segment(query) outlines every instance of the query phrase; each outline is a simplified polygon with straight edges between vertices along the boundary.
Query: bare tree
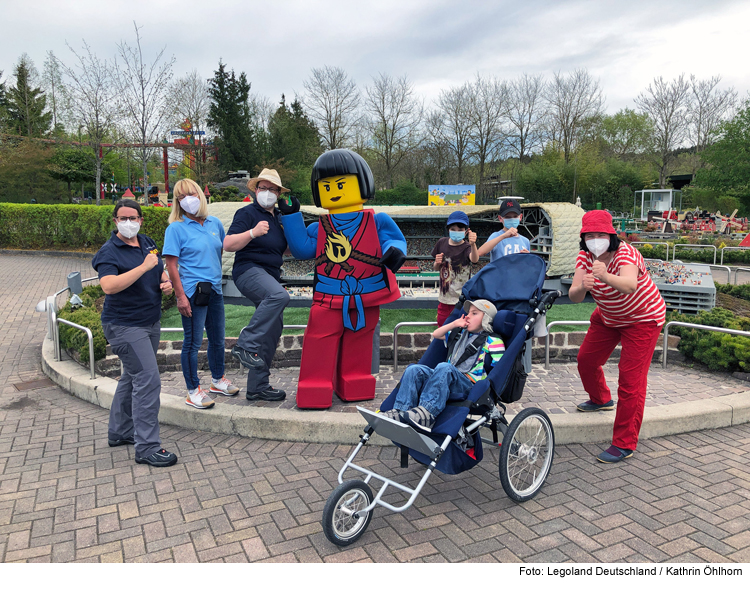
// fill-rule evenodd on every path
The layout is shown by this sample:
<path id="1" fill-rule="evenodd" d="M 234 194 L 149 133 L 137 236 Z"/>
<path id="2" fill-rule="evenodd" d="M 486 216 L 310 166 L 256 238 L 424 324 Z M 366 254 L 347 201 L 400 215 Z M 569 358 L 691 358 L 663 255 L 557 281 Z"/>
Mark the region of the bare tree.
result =
<path id="1" fill-rule="evenodd" d="M 650 117 L 654 130 L 654 154 L 659 173 L 659 187 L 664 189 L 672 162 L 676 159 L 675 149 L 681 146 L 687 138 L 689 121 L 688 112 L 690 97 L 690 84 L 683 74 L 671 82 L 664 81 L 662 77 L 655 78 L 645 91 L 640 93 L 635 100 L 636 105 Z"/>
<path id="2" fill-rule="evenodd" d="M 472 89 L 468 84 L 442 91 L 437 101 L 438 111 L 431 116 L 430 127 L 435 140 L 449 148 L 453 154 L 456 161 L 458 182 L 463 182 L 465 165 L 470 156 L 470 150 L 472 135 L 471 101 Z"/>
<path id="3" fill-rule="evenodd" d="M 688 137 L 694 147 L 696 154 L 700 154 L 716 137 L 720 124 L 726 119 L 731 117 L 737 105 L 738 94 L 734 88 L 723 90 L 717 89 L 722 76 L 715 76 L 705 80 L 697 80 L 695 76 L 691 74 L 690 79 L 691 92 L 689 113 Z"/>
<path id="4" fill-rule="evenodd" d="M 507 114 L 507 100 L 508 90 L 506 84 L 493 77 L 489 78 L 483 78 L 479 74 L 469 89 L 469 116 L 471 135 L 471 150 L 477 160 L 479 169 L 479 192 L 482 193 L 482 183 L 484 181 L 486 164 L 495 156 L 506 134 L 502 130 L 503 121 Z"/>
<path id="5" fill-rule="evenodd" d="M 325 66 L 321 68 L 313 68 L 310 77 L 302 83 L 307 95 L 301 98 L 305 108 L 318 129 L 326 149 L 333 149 L 345 147 L 351 139 L 354 133 L 354 127 L 358 124 L 359 114 L 360 95 L 355 82 L 347 75 L 343 69 L 336 67 Z"/>
<path id="6" fill-rule="evenodd" d="M 48 99 L 48 106 L 52 114 L 53 133 L 65 121 L 69 108 L 67 93 L 62 78 L 62 72 L 58 61 L 51 49 L 47 54 L 42 75 L 42 83 Z"/>
<path id="7" fill-rule="evenodd" d="M 259 129 L 267 132 L 270 120 L 277 108 L 277 104 L 273 103 L 269 98 L 263 95 L 253 94 L 249 98 L 250 110 L 252 114 L 252 119 L 255 126 Z"/>
<path id="8" fill-rule="evenodd" d="M 101 176 L 103 159 L 112 150 L 111 143 L 116 142 L 118 134 L 116 123 L 118 117 L 117 94 L 112 77 L 112 66 L 106 61 L 98 58 L 84 41 L 83 51 L 79 53 L 69 46 L 75 58 L 75 64 L 69 67 L 56 58 L 64 77 L 67 78 L 66 86 L 68 90 L 73 124 L 78 128 L 81 143 L 88 145 L 93 151 L 96 169 L 96 203 L 100 205 L 101 191 Z"/>
<path id="9" fill-rule="evenodd" d="M 183 162 L 190 169 L 198 183 L 203 186 L 207 181 L 208 160 L 203 145 L 205 140 L 206 124 L 210 102 L 207 81 L 198 74 L 197 69 L 174 81 L 169 92 L 173 106 L 173 124 L 180 126 L 187 132 L 186 138 L 190 147 L 185 148 L 188 152 Z"/>
<path id="10" fill-rule="evenodd" d="M 169 93 L 165 92 L 173 76 L 172 68 L 175 61 L 175 57 L 162 61 L 166 47 L 161 49 L 150 64 L 145 62 L 141 42 L 140 27 L 134 22 L 136 41 L 135 46 L 130 46 L 125 40 L 118 44 L 119 61 L 115 59 L 116 70 L 115 78 L 122 110 L 127 126 L 136 142 L 144 145 L 139 148 L 143 169 L 144 191 L 147 183 L 147 163 L 154 151 L 144 144 L 154 143 L 160 139 L 164 131 L 164 124 L 170 120 L 172 104 Z"/>
<path id="11" fill-rule="evenodd" d="M 542 75 L 532 76 L 525 73 L 522 77 L 510 83 L 508 95 L 508 110 L 507 115 L 510 125 L 510 130 L 509 144 L 515 156 L 521 161 L 528 158 L 534 150 L 541 148 L 543 143 L 543 127 L 546 114 L 544 102 L 544 92 L 545 84 Z"/>
<path id="12" fill-rule="evenodd" d="M 420 126 L 423 114 L 423 104 L 414 94 L 413 86 L 406 76 L 396 79 L 382 73 L 373 79 L 373 85 L 366 88 L 366 110 L 369 117 L 368 121 L 372 143 L 371 148 L 384 165 L 387 188 L 392 188 L 394 172 L 407 153 L 419 146 L 421 142 Z"/>
<path id="13" fill-rule="evenodd" d="M 428 182 L 433 182 L 437 184 L 449 184 L 451 169 L 457 166 L 454 148 L 445 138 L 445 113 L 436 110 L 429 113 L 425 118 L 426 128 L 426 139 L 424 147 L 425 165 L 425 174 L 429 178 Z M 459 182 L 462 177 L 459 172 Z"/>
<path id="14" fill-rule="evenodd" d="M 559 143 L 563 151 L 565 164 L 569 163 L 577 144 L 582 138 L 591 120 L 602 113 L 604 101 L 598 80 L 593 79 L 585 69 L 578 69 L 567 75 L 563 75 L 559 72 L 554 73 L 553 80 L 548 83 L 545 89 L 545 96 L 547 105 L 549 128 L 552 138 Z"/>

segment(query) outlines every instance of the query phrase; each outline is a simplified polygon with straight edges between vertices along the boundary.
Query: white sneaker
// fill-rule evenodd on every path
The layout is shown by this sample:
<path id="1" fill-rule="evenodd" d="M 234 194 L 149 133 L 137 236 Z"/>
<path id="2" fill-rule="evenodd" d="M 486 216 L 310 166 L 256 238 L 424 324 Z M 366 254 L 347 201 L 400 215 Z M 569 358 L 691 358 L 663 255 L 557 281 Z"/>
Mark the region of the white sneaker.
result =
<path id="1" fill-rule="evenodd" d="M 211 393 L 216 393 L 221 394 L 225 396 L 234 396 L 239 393 L 240 389 L 232 384 L 229 380 L 222 376 L 221 380 L 212 381 L 209 391 Z"/>
<path id="2" fill-rule="evenodd" d="M 185 403 L 188 405 L 198 409 L 210 409 L 216 404 L 200 386 L 192 394 L 189 390 Z"/>

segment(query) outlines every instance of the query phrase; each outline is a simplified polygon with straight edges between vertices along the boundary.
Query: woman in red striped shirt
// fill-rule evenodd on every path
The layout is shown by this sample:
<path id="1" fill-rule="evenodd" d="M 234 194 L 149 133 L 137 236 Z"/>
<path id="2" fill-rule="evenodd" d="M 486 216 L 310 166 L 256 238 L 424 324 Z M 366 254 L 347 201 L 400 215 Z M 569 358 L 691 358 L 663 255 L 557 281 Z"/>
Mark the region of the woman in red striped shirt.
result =
<path id="1" fill-rule="evenodd" d="M 582 302 L 588 291 L 598 305 L 590 318 L 591 324 L 577 357 L 579 374 L 584 388 L 590 399 L 576 407 L 581 412 L 605 411 L 614 409 L 611 393 L 606 383 L 602 367 L 618 344 L 622 344 L 619 368 L 618 401 L 613 433 L 612 445 L 597 458 L 604 463 L 614 463 L 630 457 L 636 448 L 644 411 L 647 388 L 647 375 L 657 340 L 665 319 L 666 305 L 647 271 L 643 258 L 635 248 L 618 239 L 609 212 L 599 210 L 587 212 L 582 218 L 581 249 L 576 262 L 576 269 L 569 295 L 570 300 L 577 303 Z"/>

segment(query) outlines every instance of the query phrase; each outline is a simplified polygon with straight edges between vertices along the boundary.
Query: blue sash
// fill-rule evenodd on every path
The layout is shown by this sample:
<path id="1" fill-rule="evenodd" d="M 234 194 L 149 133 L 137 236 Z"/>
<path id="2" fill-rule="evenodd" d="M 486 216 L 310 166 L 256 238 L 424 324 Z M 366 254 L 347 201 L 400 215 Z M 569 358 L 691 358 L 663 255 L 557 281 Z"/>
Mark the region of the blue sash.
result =
<path id="1" fill-rule="evenodd" d="M 342 307 L 344 327 L 355 332 L 363 328 L 365 324 L 364 308 L 360 294 L 372 293 L 386 288 L 386 283 L 382 275 L 359 279 L 349 275 L 343 280 L 335 279 L 322 275 L 318 275 L 318 281 L 315 288 L 317 292 L 329 295 L 337 295 L 344 296 Z M 349 313 L 349 302 L 353 295 L 357 313 L 357 320 L 356 329 L 352 324 Z"/>

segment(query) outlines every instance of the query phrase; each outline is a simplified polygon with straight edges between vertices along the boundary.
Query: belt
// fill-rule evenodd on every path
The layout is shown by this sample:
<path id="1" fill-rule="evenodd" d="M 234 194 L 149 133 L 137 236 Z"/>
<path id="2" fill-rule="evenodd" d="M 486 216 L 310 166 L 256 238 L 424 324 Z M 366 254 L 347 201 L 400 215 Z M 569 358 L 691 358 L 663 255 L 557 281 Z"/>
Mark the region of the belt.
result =
<path id="1" fill-rule="evenodd" d="M 356 332 L 365 326 L 364 310 L 361 295 L 375 292 L 386 288 L 386 283 L 382 275 L 359 279 L 349 275 L 343 280 L 334 279 L 323 275 L 318 275 L 318 280 L 315 290 L 320 293 L 331 295 L 344 296 L 342 307 L 344 327 Z M 354 297 L 355 306 L 357 311 L 357 323 L 355 328 L 352 324 L 348 310 L 351 297 Z"/>

